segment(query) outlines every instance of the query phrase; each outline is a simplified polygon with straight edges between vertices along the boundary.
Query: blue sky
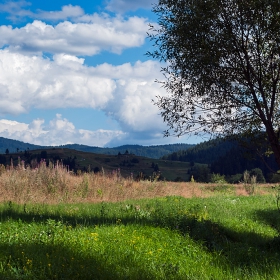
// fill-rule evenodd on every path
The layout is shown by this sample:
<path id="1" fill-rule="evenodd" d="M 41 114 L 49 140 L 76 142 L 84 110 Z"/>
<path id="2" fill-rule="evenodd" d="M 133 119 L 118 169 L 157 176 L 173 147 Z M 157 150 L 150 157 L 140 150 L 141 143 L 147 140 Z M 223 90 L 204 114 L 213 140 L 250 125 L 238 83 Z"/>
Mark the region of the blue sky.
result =
<path id="1" fill-rule="evenodd" d="M 86 0 L 26 1 L 0 1 L 0 136 L 40 145 L 57 145 L 73 143 L 104 147 L 113 147 L 126 144 L 155 145 L 177 143 L 199 143 L 202 139 L 188 136 L 163 138 L 163 131 L 167 128 L 161 119 L 158 109 L 151 101 L 158 95 L 167 94 L 155 81 L 164 79 L 160 71 L 162 65 L 144 54 L 153 47 L 147 38 L 148 23 L 156 23 L 156 17 L 151 11 L 153 1 L 110 0 L 90 1 Z"/>

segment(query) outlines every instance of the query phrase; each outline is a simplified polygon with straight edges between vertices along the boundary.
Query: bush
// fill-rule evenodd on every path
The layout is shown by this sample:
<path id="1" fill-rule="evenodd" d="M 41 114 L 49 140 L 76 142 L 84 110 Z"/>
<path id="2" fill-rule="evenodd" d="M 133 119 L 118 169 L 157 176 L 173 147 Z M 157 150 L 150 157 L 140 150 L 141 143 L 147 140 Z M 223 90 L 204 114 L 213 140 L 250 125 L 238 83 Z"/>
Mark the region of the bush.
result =
<path id="1" fill-rule="evenodd" d="M 266 181 L 262 171 L 260 168 L 256 168 L 252 169 L 249 173 L 250 173 L 250 177 L 256 176 L 256 179 L 257 183 L 266 183 Z"/>
<path id="2" fill-rule="evenodd" d="M 236 184 L 241 182 L 243 178 L 243 174 L 239 173 L 238 174 L 232 175 L 228 177 L 227 176 L 227 181 L 231 184 Z"/>
<path id="3" fill-rule="evenodd" d="M 269 182 L 272 183 L 280 183 L 280 174 L 277 173 L 273 173 L 269 175 Z"/>
<path id="4" fill-rule="evenodd" d="M 200 164 L 196 164 L 195 166 L 190 169 L 190 174 L 194 177 L 197 182 L 205 182 L 205 183 L 209 182 L 211 178 L 210 169 L 207 165 Z"/>
<path id="5" fill-rule="evenodd" d="M 225 176 L 223 175 L 213 173 L 211 176 L 211 183 L 227 183 L 225 179 Z"/>

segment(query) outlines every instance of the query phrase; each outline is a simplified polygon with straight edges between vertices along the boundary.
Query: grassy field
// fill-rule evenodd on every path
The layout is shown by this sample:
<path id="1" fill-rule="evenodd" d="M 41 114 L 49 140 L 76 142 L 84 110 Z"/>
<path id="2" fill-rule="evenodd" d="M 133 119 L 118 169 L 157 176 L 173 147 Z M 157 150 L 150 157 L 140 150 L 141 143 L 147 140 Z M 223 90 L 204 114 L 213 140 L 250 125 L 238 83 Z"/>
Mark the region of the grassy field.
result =
<path id="1" fill-rule="evenodd" d="M 185 183 L 135 181 L 123 178 L 117 174 L 89 174 L 73 175 L 61 166 L 46 168 L 43 163 L 37 170 L 29 170 L 19 166 L 10 170 L 2 170 L 0 180 L 0 279 L 198 279 L 279 279 L 280 271 L 280 213 L 277 208 L 275 193 L 268 185 L 255 185 L 254 194 L 249 196 L 244 186 Z"/>

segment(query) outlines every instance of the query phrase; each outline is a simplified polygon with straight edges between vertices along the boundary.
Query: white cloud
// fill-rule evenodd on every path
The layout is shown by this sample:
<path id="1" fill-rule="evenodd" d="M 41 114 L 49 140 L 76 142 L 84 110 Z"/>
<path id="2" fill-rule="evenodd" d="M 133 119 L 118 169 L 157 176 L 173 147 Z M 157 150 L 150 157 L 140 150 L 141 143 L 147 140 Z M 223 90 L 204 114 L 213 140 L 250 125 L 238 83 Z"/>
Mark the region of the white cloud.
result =
<path id="1" fill-rule="evenodd" d="M 162 95 L 166 94 L 164 89 L 157 83 L 155 83 L 155 79 L 162 79 L 161 72 L 160 74 L 161 65 L 154 61 L 149 61 L 143 62 L 137 61 L 134 66 L 128 63 L 118 66 L 114 66 L 107 64 L 103 64 L 95 68 L 98 73 L 108 76 L 116 81 L 116 88 L 114 91 L 114 98 L 110 99 L 104 109 L 108 114 L 118 121 L 125 130 L 137 132 L 142 132 L 147 131 L 156 133 L 165 129 L 157 107 L 152 104 L 152 99 L 155 99 L 155 95 Z"/>
<path id="2" fill-rule="evenodd" d="M 118 17 L 112 18 L 95 14 L 86 20 L 91 22 L 73 23 L 67 21 L 61 22 L 54 26 L 38 20 L 32 22 L 21 28 L 14 28 L 11 26 L 0 26 L 0 48 L 7 47 L 16 52 L 35 54 L 46 52 L 54 54 L 59 53 L 65 53 L 73 55 L 83 55 L 88 56 L 95 55 L 104 50 L 119 54 L 125 49 L 134 47 L 138 47 L 144 44 L 146 37 L 146 33 L 148 29 L 148 23 L 146 19 L 137 17 L 132 17 L 125 19 Z"/>
<path id="3" fill-rule="evenodd" d="M 74 125 L 68 120 L 64 118 L 58 113 L 55 118 L 56 119 L 51 120 L 48 125 L 44 125 L 44 119 L 38 119 L 34 120 L 29 124 L 2 119 L 0 121 L 0 136 L 22 141 L 28 143 L 46 146 L 60 145 L 69 143 L 76 143 L 93 146 L 102 146 L 114 139 L 119 139 L 127 135 L 121 131 L 103 130 L 89 131 L 91 130 L 76 129 Z"/>
<path id="4" fill-rule="evenodd" d="M 61 11 L 46 11 L 40 10 L 35 14 L 33 16 L 34 18 L 50 20 L 64 20 L 79 17 L 83 15 L 84 15 L 84 10 L 79 6 L 73 6 L 70 4 L 71 5 L 67 5 L 63 6 Z"/>
<path id="5" fill-rule="evenodd" d="M 51 61 L 38 56 L 31 57 L 9 52 L 8 50 L 0 50 L 0 98 L 6 102 L 0 105 L 0 114 L 8 113 L 14 114 L 26 112 L 31 108 L 46 108 L 86 107 L 99 108 L 104 106 L 109 100 L 113 98 L 112 94 L 115 88 L 115 82 L 105 76 L 101 76 L 96 73 L 92 75 L 92 69 L 82 65 L 83 60 L 72 56 L 62 54 L 55 56 L 55 60 Z"/>
<path id="6" fill-rule="evenodd" d="M 24 8 L 31 5 L 31 3 L 23 0 L 20 1 L 5 1 L 5 3 L 1 3 L 0 6 L 0 13 L 7 13 L 9 14 L 8 18 L 14 22 L 18 21 L 25 17 L 32 17 L 33 15 L 33 13 L 29 10 Z"/>
<path id="7" fill-rule="evenodd" d="M 0 12 L 9 14 L 8 18 L 12 21 L 15 22 L 22 20 L 24 18 L 39 19 L 55 21 L 73 19 L 84 15 L 84 10 L 79 6 L 74 6 L 70 4 L 68 5 L 62 6 L 61 10 L 57 11 L 51 11 L 37 10 L 35 13 L 25 7 L 31 6 L 31 3 L 26 1 L 7 1 L 4 3 L 0 4 Z"/>
<path id="8" fill-rule="evenodd" d="M 165 128 L 159 115 L 157 107 L 152 104 L 151 100 L 157 95 L 162 95 L 166 93 L 158 84 L 153 81 L 157 78 L 161 80 L 160 68 L 160 64 L 154 61 L 138 62 L 133 65 L 129 63 L 117 66 L 108 64 L 104 64 L 94 67 L 90 67 L 83 65 L 83 59 L 66 54 L 55 55 L 53 61 L 37 56 L 30 57 L 20 54 L 12 53 L 7 50 L 0 50 L 0 97 L 3 101 L 0 106 L 0 114 L 18 114 L 27 112 L 33 108 L 47 109 L 62 108 L 86 108 L 101 109 L 121 124 L 121 127 L 127 131 L 141 132 L 148 131 L 157 133 Z"/>
<path id="9" fill-rule="evenodd" d="M 32 11 L 27 7 L 31 6 L 31 2 L 21 0 L 19 1 L 7 1 L 4 3 L 0 4 L 0 12 L 9 14 L 8 18 L 12 21 L 15 22 L 23 20 L 25 18 L 45 20 L 51 21 L 74 20 L 80 19 L 82 17 L 86 18 L 90 18 L 91 16 L 86 14 L 80 6 L 71 4 L 62 6 L 60 10 L 50 11 L 40 10 Z M 151 9 L 156 0 L 143 0 L 139 1 L 123 0 L 106 0 L 105 3 L 105 9 L 108 11 L 117 13 L 122 14 L 129 11 L 135 11 L 139 9 Z"/>
<path id="10" fill-rule="evenodd" d="M 113 12 L 124 13 L 128 11 L 133 11 L 137 10 L 141 8 L 147 9 L 151 9 L 152 8 L 152 4 L 155 3 L 155 0 L 143 0 L 139 1 L 123 0 L 108 0 L 107 3 L 106 9 Z"/>

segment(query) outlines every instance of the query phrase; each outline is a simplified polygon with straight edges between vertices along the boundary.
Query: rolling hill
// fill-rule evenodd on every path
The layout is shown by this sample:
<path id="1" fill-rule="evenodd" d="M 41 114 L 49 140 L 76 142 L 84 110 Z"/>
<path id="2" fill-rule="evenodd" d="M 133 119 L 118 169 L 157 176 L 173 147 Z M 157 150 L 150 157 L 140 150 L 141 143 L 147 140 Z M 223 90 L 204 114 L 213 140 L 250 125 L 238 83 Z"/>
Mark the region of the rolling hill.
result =
<path id="1" fill-rule="evenodd" d="M 175 162 L 138 156 L 128 153 L 113 155 L 97 154 L 89 152 L 84 152 L 66 148 L 54 148 L 50 149 L 41 149 L 15 153 L 0 155 L 0 163 L 6 165 L 11 165 L 16 166 L 23 161 L 25 166 L 30 166 L 35 169 L 42 160 L 48 165 L 57 163 L 62 164 L 70 170 L 68 171 L 81 172 L 85 172 L 89 171 L 97 173 L 98 172 L 115 175 L 120 175 L 123 177 L 131 177 L 134 179 L 147 179 L 154 180 L 155 178 L 159 179 L 172 181 L 181 180 L 187 181 L 189 178 L 188 170 L 190 167 L 189 163 Z"/>
<path id="2" fill-rule="evenodd" d="M 42 149 L 63 148 L 74 149 L 74 150 L 87 152 L 99 154 L 116 155 L 119 153 L 125 153 L 127 150 L 130 154 L 134 154 L 140 156 L 158 159 L 163 156 L 180 150 L 186 150 L 195 145 L 188 144 L 181 144 L 159 145 L 150 146 L 132 145 L 124 145 L 119 147 L 111 148 L 105 148 L 75 144 L 70 144 L 58 146 L 42 146 L 21 142 L 23 141 L 14 140 L 0 137 L 0 153 L 4 154 L 8 148 L 10 154 L 22 151 L 22 152 L 31 150 Z"/>

